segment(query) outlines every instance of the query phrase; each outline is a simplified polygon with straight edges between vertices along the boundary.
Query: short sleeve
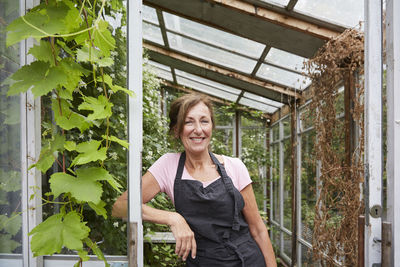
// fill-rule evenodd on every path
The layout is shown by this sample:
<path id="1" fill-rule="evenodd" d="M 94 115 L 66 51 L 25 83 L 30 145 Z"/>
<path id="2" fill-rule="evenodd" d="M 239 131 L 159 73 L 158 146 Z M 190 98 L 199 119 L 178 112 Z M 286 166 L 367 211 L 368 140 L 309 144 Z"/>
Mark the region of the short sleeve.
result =
<path id="1" fill-rule="evenodd" d="M 173 200 L 173 185 L 175 178 L 178 163 L 179 159 L 179 154 L 173 153 L 167 153 L 160 157 L 148 170 L 155 178 L 158 183 L 160 187 L 161 192 L 166 193 Z"/>
<path id="2" fill-rule="evenodd" d="M 236 188 L 240 191 L 244 189 L 247 186 L 252 183 L 249 173 L 244 163 L 238 158 L 233 158 L 224 156 L 224 162 L 225 168 L 229 177 L 231 177 L 233 183 Z"/>

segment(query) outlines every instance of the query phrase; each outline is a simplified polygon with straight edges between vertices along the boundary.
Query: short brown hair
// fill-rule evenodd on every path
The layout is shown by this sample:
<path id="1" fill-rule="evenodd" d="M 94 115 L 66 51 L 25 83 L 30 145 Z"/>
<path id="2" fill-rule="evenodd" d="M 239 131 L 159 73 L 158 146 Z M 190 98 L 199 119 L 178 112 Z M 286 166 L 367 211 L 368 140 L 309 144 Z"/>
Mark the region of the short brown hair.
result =
<path id="1" fill-rule="evenodd" d="M 201 102 L 207 106 L 209 110 L 213 129 L 215 128 L 215 123 L 212 103 L 209 97 L 195 93 L 190 93 L 182 96 L 174 100 L 171 105 L 169 113 L 170 122 L 169 125 L 169 131 L 171 135 L 175 136 L 175 132 L 179 136 L 183 129 L 184 121 L 189 110 L 196 105 Z"/>

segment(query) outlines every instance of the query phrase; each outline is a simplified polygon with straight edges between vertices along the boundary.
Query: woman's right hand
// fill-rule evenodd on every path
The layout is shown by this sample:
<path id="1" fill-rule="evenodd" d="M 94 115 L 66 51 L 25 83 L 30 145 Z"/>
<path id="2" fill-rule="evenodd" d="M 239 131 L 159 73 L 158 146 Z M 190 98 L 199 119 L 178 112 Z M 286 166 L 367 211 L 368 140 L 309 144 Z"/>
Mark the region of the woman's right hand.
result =
<path id="1" fill-rule="evenodd" d="M 196 257 L 196 251 L 197 247 L 194 234 L 190 227 L 184 218 L 178 213 L 174 212 L 170 219 L 171 219 L 170 226 L 172 232 L 175 238 L 176 242 L 176 246 L 175 253 L 185 261 L 190 252 L 193 259 Z"/>

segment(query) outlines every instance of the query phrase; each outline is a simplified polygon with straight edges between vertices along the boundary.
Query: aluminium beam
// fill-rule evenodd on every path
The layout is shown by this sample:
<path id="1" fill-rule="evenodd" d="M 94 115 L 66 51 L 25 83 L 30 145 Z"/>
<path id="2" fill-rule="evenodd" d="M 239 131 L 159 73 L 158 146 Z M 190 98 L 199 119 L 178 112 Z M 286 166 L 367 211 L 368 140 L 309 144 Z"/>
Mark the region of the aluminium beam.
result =
<path id="1" fill-rule="evenodd" d="M 250 75 L 246 75 L 217 65 L 170 49 L 166 49 L 157 45 L 148 42 L 144 42 L 142 47 L 148 49 L 148 53 L 151 59 L 162 64 L 196 75 L 224 84 L 279 102 L 287 104 L 289 103 L 290 99 L 297 99 L 301 98 L 300 92 L 296 92 L 287 88 L 273 84 L 269 82 L 251 77 Z"/>
<path id="2" fill-rule="evenodd" d="M 366 224 L 365 231 L 365 266 L 381 266 L 381 239 L 382 231 L 381 227 L 382 199 L 382 0 L 373 1 L 365 0 L 365 65 L 365 154 L 365 182 L 365 190 L 364 194 L 365 202 L 365 220 Z"/>
<path id="3" fill-rule="evenodd" d="M 170 0 L 166 1 L 154 0 L 144 0 L 145 4 L 191 20 L 217 28 L 246 38 L 252 40 L 304 57 L 311 58 L 320 47 L 328 40 L 339 35 L 341 31 L 331 29 L 300 19 L 249 3 L 243 1 L 221 0 L 187 0 L 183 1 L 179 0 Z"/>
<path id="4" fill-rule="evenodd" d="M 388 221 L 392 223 L 391 240 L 392 247 L 390 260 L 391 262 L 389 266 L 393 266 L 400 261 L 400 182 L 400 104 L 400 15 L 400 2 L 396 0 L 386 0 L 386 37 L 387 83 L 387 104 L 388 110 L 387 123 L 388 127 L 387 144 L 388 149 L 387 160 L 387 186 L 388 194 L 387 215 Z"/>

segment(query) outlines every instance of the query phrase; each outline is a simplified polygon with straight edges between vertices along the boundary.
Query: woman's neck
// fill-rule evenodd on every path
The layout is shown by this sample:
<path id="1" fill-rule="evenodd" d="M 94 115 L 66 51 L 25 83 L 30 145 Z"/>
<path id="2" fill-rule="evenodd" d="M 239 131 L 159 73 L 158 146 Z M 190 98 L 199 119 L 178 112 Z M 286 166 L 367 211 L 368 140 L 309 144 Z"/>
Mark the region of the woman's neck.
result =
<path id="1" fill-rule="evenodd" d="M 208 151 L 204 151 L 206 152 L 198 154 L 188 153 L 186 151 L 186 163 L 185 161 L 186 167 L 193 169 L 201 169 L 209 165 L 213 165 L 213 163 L 209 155 Z"/>

